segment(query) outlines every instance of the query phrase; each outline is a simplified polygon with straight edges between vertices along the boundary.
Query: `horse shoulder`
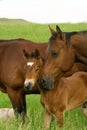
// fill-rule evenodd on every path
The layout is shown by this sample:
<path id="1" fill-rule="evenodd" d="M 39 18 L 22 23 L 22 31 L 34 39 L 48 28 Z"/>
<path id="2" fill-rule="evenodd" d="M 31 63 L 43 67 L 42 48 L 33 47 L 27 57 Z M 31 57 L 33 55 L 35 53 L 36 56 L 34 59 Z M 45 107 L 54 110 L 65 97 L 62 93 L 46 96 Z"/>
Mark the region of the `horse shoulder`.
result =
<path id="1" fill-rule="evenodd" d="M 82 81 L 85 87 L 87 87 L 87 72 L 81 72 L 80 74 L 80 78 Z"/>
<path id="2" fill-rule="evenodd" d="M 56 98 L 58 101 L 57 105 L 58 103 L 59 105 L 59 109 L 65 109 L 67 103 L 68 93 L 67 81 L 66 78 L 62 77 L 60 80 L 58 85 L 56 94 L 57 98 Z"/>
<path id="3" fill-rule="evenodd" d="M 67 86 L 69 97 L 71 97 L 77 93 L 77 94 L 82 92 L 83 90 L 85 93 L 85 87 L 87 84 L 87 76 L 86 72 L 81 71 L 79 72 L 74 73 L 72 76 L 66 78 L 67 84 Z"/>

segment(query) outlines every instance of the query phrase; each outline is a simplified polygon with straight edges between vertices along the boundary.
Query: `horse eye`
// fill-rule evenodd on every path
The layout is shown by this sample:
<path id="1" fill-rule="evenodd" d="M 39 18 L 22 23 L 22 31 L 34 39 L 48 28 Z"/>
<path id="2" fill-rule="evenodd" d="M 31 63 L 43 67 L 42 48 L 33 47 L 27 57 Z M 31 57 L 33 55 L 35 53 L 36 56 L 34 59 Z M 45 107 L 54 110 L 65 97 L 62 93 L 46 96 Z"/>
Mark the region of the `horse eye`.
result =
<path id="1" fill-rule="evenodd" d="M 58 56 L 58 52 L 52 52 L 52 57 L 56 58 Z"/>
<path id="2" fill-rule="evenodd" d="M 38 68 L 34 71 L 37 72 L 39 71 L 39 68 Z"/>

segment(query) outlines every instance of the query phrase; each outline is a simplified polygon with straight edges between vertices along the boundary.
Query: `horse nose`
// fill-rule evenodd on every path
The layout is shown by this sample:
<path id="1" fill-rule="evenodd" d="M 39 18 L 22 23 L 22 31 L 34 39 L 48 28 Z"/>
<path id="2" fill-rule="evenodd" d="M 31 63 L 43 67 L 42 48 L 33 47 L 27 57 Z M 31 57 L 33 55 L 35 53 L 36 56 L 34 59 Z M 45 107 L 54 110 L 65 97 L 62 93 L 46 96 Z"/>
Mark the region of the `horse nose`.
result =
<path id="1" fill-rule="evenodd" d="M 43 89 L 47 90 L 51 90 L 53 88 L 54 84 L 54 78 L 50 76 L 48 77 L 42 76 L 42 78 L 40 78 L 39 82 L 39 86 Z"/>
<path id="2" fill-rule="evenodd" d="M 26 90 L 31 90 L 33 85 L 32 82 L 26 82 L 25 80 L 24 87 Z"/>
<path id="3" fill-rule="evenodd" d="M 40 87 L 44 88 L 45 85 L 46 87 L 47 82 L 46 77 L 42 76 L 42 78 L 40 78 L 39 83 Z"/>

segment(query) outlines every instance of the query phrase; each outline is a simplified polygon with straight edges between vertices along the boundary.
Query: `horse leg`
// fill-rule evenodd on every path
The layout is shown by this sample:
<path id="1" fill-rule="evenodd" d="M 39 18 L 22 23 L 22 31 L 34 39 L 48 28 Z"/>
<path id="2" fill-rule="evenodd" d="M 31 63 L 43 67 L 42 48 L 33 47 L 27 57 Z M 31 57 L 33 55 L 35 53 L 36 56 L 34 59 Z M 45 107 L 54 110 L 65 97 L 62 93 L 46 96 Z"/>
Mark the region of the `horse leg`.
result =
<path id="1" fill-rule="evenodd" d="M 86 118 L 87 118 L 87 101 L 86 101 L 82 104 L 81 108 L 83 113 Z"/>
<path id="2" fill-rule="evenodd" d="M 26 112 L 26 106 L 25 95 L 21 94 L 19 98 L 18 97 L 19 101 L 18 102 L 20 103 L 17 103 L 17 105 L 13 106 L 14 110 L 14 112 L 17 118 L 20 114 L 22 120 L 22 124 L 24 124 L 25 120 Z M 19 105 L 18 105 L 18 104 L 19 104 Z"/>
<path id="3" fill-rule="evenodd" d="M 25 121 L 26 109 L 26 105 L 25 94 L 24 96 L 20 90 L 8 89 L 7 92 L 12 104 L 14 111 L 16 116 L 18 117 L 19 113 L 21 116 L 23 124 Z"/>
<path id="4" fill-rule="evenodd" d="M 63 126 L 63 111 L 57 111 L 55 114 L 56 117 L 58 122 L 58 125 L 61 129 Z"/>
<path id="5" fill-rule="evenodd" d="M 51 114 L 47 111 L 46 111 L 44 115 L 44 123 L 45 127 L 44 130 L 48 130 L 49 129 L 53 118 Z"/>

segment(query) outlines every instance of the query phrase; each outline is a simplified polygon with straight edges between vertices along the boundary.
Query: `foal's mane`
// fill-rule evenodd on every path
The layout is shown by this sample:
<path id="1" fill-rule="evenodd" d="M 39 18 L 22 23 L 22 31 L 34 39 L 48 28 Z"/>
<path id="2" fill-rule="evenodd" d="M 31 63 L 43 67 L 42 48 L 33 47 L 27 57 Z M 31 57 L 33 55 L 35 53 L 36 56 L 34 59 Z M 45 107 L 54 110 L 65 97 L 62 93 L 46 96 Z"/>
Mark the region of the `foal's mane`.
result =
<path id="1" fill-rule="evenodd" d="M 37 58 L 38 57 L 36 53 L 37 52 L 32 52 L 30 55 L 31 58 Z"/>
<path id="2" fill-rule="evenodd" d="M 34 58 L 37 59 L 41 57 L 40 53 L 37 48 L 35 51 L 30 53 L 30 58 Z"/>
<path id="3" fill-rule="evenodd" d="M 44 61 L 43 56 L 42 58 L 38 50 L 36 48 L 36 51 L 31 53 L 30 56 L 30 58 L 41 59 L 42 59 L 43 63 Z"/>

